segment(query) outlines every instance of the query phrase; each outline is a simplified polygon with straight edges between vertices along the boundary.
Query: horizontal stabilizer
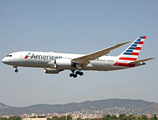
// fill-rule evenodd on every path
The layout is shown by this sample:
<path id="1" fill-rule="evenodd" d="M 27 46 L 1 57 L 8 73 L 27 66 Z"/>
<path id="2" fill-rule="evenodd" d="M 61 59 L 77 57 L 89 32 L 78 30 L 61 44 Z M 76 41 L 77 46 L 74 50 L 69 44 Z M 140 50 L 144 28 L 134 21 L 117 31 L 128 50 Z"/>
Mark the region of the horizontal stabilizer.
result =
<path id="1" fill-rule="evenodd" d="M 138 61 L 127 63 L 129 64 L 133 64 L 143 62 L 154 59 L 156 58 L 147 58 L 149 59 L 138 60 Z"/>

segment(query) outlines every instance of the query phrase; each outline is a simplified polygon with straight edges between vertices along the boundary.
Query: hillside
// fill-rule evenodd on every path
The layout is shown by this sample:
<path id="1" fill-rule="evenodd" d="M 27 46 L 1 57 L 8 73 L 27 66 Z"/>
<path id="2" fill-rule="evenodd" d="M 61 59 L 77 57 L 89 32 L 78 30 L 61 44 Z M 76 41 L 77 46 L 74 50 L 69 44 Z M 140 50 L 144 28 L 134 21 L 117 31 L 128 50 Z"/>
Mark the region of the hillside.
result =
<path id="1" fill-rule="evenodd" d="M 0 109 L 7 108 L 10 106 L 5 105 L 2 103 L 0 103 Z"/>
<path id="2" fill-rule="evenodd" d="M 18 107 L 10 107 L 1 103 L 0 104 L 0 115 L 21 115 L 25 113 L 28 114 L 35 113 L 39 114 L 44 113 L 52 113 L 57 112 L 62 113 L 60 112 L 65 112 L 65 110 L 66 108 L 69 112 L 74 111 L 79 111 L 83 109 L 90 110 L 94 110 L 98 109 L 98 110 L 115 107 L 125 107 L 125 108 L 134 110 L 135 112 L 148 113 L 154 114 L 158 113 L 158 103 L 143 101 L 145 100 L 139 100 L 121 99 L 109 99 L 105 100 L 89 101 L 87 101 L 80 103 L 70 103 L 62 105 L 56 104 L 58 105 L 50 105 L 44 104 L 34 105 L 26 107 L 16 108 Z"/>

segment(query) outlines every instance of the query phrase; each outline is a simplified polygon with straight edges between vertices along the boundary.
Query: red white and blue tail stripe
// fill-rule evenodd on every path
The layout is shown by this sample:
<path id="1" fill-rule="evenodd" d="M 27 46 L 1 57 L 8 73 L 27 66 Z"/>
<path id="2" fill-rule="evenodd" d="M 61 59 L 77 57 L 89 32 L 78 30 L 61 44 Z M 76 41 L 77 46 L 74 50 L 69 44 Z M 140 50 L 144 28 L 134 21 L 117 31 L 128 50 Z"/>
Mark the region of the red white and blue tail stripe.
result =
<path id="1" fill-rule="evenodd" d="M 119 60 L 120 62 L 123 61 L 121 62 L 125 61 L 129 61 L 130 62 L 138 60 L 137 59 L 143 44 L 146 38 L 146 36 L 141 36 L 139 37 L 126 49 L 123 53 L 119 55 Z"/>

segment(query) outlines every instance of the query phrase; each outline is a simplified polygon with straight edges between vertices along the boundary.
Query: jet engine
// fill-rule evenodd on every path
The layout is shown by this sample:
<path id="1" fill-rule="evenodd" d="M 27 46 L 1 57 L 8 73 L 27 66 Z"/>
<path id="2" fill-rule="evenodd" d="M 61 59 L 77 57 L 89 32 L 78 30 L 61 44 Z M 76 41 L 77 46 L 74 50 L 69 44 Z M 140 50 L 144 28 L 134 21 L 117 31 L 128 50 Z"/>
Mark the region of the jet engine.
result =
<path id="1" fill-rule="evenodd" d="M 70 59 L 57 59 L 55 60 L 56 68 L 59 69 L 67 69 L 71 68 L 72 64 L 72 60 Z"/>
<path id="2" fill-rule="evenodd" d="M 44 72 L 50 74 L 58 74 L 60 71 L 61 70 L 49 68 L 44 68 Z"/>

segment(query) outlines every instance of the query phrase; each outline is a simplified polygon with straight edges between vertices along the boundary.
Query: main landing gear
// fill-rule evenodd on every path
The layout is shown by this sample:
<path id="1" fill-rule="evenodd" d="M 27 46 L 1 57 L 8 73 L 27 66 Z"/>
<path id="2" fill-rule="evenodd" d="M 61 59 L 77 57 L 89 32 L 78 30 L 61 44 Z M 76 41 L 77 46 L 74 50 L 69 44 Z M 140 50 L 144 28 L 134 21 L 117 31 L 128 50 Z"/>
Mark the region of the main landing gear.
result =
<path id="1" fill-rule="evenodd" d="M 15 71 L 17 74 L 18 71 L 17 66 L 13 66 L 15 69 L 16 67 Z"/>
<path id="2" fill-rule="evenodd" d="M 70 70 L 73 72 L 68 76 L 76 78 L 78 74 L 79 75 L 82 76 L 83 74 L 84 73 L 80 71 L 80 70 L 75 72 L 75 70 Z"/>

